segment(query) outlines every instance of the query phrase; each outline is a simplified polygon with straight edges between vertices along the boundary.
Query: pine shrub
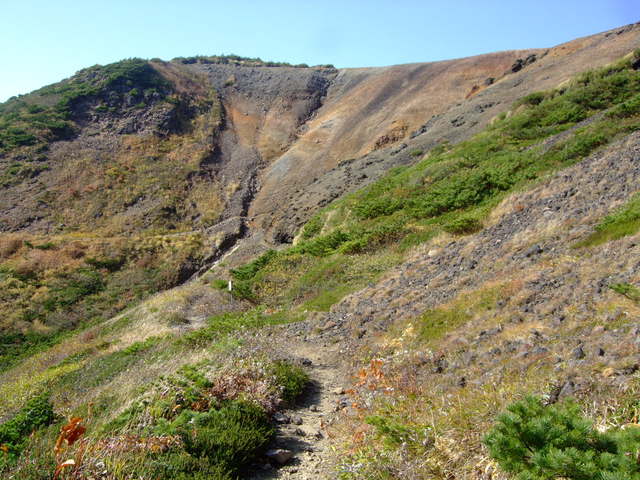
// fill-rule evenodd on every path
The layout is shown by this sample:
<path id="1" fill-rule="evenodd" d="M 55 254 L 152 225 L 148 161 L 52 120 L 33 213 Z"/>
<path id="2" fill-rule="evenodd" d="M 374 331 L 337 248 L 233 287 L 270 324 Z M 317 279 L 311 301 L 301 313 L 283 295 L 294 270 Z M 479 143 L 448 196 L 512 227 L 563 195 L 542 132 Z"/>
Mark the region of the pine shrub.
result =
<path id="1" fill-rule="evenodd" d="M 483 440 L 491 455 L 505 471 L 514 474 L 517 480 L 550 480 L 554 479 L 579 480 L 640 480 L 640 464 L 637 459 L 640 452 L 640 428 L 616 428 L 601 432 L 595 429 L 592 422 L 582 415 L 580 408 L 574 401 L 568 401 L 560 404 L 546 405 L 537 397 L 528 397 L 508 407 L 506 412 L 499 416 L 497 423 Z"/>

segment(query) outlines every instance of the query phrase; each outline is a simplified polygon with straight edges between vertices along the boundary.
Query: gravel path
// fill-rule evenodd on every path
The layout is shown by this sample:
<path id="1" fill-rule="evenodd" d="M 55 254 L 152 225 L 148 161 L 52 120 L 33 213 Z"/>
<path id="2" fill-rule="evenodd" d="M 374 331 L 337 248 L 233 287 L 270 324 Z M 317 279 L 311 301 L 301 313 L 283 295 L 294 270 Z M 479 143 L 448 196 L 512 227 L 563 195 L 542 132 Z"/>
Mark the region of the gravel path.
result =
<path id="1" fill-rule="evenodd" d="M 325 426 L 330 424 L 336 412 L 347 399 L 342 394 L 343 389 L 347 384 L 347 376 L 341 364 L 338 344 L 328 347 L 320 346 L 311 339 L 307 341 L 293 340 L 289 352 L 295 358 L 302 359 L 306 365 L 312 381 L 305 395 L 296 408 L 285 411 L 279 419 L 278 430 L 274 445 L 278 449 L 288 450 L 294 455 L 285 465 L 276 468 L 269 464 L 262 465 L 262 470 L 247 477 L 253 480 L 282 479 L 295 479 L 304 480 L 333 478 L 334 460 L 330 454 L 330 443 Z"/>

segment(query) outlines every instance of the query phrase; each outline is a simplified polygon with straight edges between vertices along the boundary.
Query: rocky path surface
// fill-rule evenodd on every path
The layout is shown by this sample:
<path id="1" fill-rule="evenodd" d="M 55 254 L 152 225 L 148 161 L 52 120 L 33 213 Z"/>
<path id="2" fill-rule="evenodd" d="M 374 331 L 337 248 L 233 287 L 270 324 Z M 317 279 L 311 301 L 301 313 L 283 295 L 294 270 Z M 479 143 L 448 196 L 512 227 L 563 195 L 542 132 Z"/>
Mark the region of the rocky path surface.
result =
<path id="1" fill-rule="evenodd" d="M 343 389 L 347 386 L 348 377 L 341 364 L 339 345 L 321 346 L 310 340 L 292 341 L 289 353 L 294 357 L 303 361 L 311 378 L 311 382 L 304 396 L 295 408 L 277 414 L 275 419 L 278 424 L 278 432 L 272 448 L 268 453 L 271 457 L 271 463 L 262 465 L 257 472 L 247 477 L 253 480 L 292 479 L 304 480 L 333 478 L 334 464 L 330 448 L 330 441 L 325 427 L 330 424 L 335 414 L 347 401 L 343 394 Z"/>

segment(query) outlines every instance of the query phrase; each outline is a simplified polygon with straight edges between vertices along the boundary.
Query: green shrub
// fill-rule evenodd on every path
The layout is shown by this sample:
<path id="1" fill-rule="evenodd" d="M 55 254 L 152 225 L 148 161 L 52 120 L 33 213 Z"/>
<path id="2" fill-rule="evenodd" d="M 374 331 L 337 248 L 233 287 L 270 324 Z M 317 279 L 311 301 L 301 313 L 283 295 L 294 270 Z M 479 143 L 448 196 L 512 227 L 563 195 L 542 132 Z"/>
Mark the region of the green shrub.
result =
<path id="1" fill-rule="evenodd" d="M 598 432 L 590 421 L 582 415 L 579 406 L 573 402 L 545 406 L 539 398 L 528 397 L 509 406 L 506 412 L 499 416 L 495 426 L 483 440 L 491 455 L 505 471 L 514 474 L 518 480 L 549 480 L 553 479 L 588 480 L 640 479 L 640 465 L 636 460 L 640 445 L 640 429 L 635 428 L 621 429 L 611 429 L 603 433 Z"/>
<path id="2" fill-rule="evenodd" d="M 247 300 L 255 304 L 257 299 L 253 291 L 252 280 L 238 280 L 232 283 L 232 289 L 231 293 L 235 298 Z"/>
<path id="3" fill-rule="evenodd" d="M 43 244 L 38 245 L 34 245 L 35 250 L 36 249 L 43 250 L 52 250 L 56 248 L 56 246 L 54 243 L 50 242 L 46 242 Z"/>
<path id="4" fill-rule="evenodd" d="M 205 389 L 211 387 L 212 383 L 198 370 L 196 366 L 190 364 L 186 364 L 179 369 L 178 373 L 193 383 L 197 387 L 201 389 Z"/>
<path id="5" fill-rule="evenodd" d="M 379 196 L 372 192 L 365 198 L 364 198 L 353 207 L 355 213 L 362 219 L 369 219 L 392 214 L 403 207 L 403 204 L 400 199 L 392 196 Z"/>
<path id="6" fill-rule="evenodd" d="M 415 435 L 415 430 L 396 419 L 380 415 L 370 415 L 365 418 L 366 423 L 374 427 L 376 434 L 380 437 L 387 448 L 395 449 L 403 445 L 408 445 L 412 440 Z"/>
<path id="7" fill-rule="evenodd" d="M 0 453 L 0 467 L 8 460 L 14 460 L 24 448 L 28 440 L 29 435 L 35 430 L 50 424 L 55 420 L 55 414 L 47 392 L 30 399 L 23 408 L 10 420 L 0 425 L 0 446 L 7 450 L 4 455 Z"/>
<path id="8" fill-rule="evenodd" d="M 105 269 L 110 272 L 114 272 L 122 268 L 125 263 L 125 258 L 121 257 L 111 258 L 98 258 L 88 257 L 84 259 L 88 265 L 92 266 L 97 269 Z"/>
<path id="9" fill-rule="evenodd" d="M 231 475 L 225 466 L 212 464 L 209 462 L 208 458 L 196 458 L 184 451 L 170 451 L 161 455 L 153 454 L 148 454 L 146 458 L 138 459 L 130 466 L 129 478 L 149 478 L 161 480 L 235 480 L 237 477 Z"/>
<path id="10" fill-rule="evenodd" d="M 228 281 L 223 279 L 216 278 L 211 281 L 211 286 L 214 288 L 221 290 L 227 290 L 228 288 Z"/>
<path id="11" fill-rule="evenodd" d="M 323 257 L 335 253 L 342 244 L 351 239 L 350 235 L 338 229 L 328 234 L 315 237 L 312 239 L 305 241 L 290 249 L 289 253 L 303 253 L 318 257 Z"/>
<path id="12" fill-rule="evenodd" d="M 313 237 L 319 234 L 322 228 L 324 223 L 323 218 L 319 213 L 310 219 L 304 226 L 302 232 L 302 236 L 301 234 L 302 239 L 308 239 Z"/>
<path id="13" fill-rule="evenodd" d="M 443 225 L 443 229 L 447 232 L 455 234 L 467 234 L 472 233 L 478 231 L 482 229 L 482 223 L 478 219 L 471 216 L 461 216 Z"/>
<path id="14" fill-rule="evenodd" d="M 236 269 L 232 269 L 231 273 L 236 280 L 249 280 L 253 278 L 261 268 L 268 264 L 271 260 L 277 256 L 278 252 L 274 250 L 270 250 L 265 253 L 256 259 L 251 262 Z"/>
<path id="15" fill-rule="evenodd" d="M 287 403 L 292 404 L 296 401 L 303 392 L 306 386 L 309 382 L 309 377 L 303 368 L 285 361 L 278 361 L 273 363 L 271 368 L 273 373 L 276 378 L 276 383 L 282 387 L 282 394 L 283 398 Z"/>
<path id="16" fill-rule="evenodd" d="M 607 113 L 607 116 L 611 118 L 628 118 L 636 115 L 640 113 L 640 94 L 637 95 L 613 108 L 612 110 Z"/>
<path id="17" fill-rule="evenodd" d="M 526 96 L 519 101 L 518 104 L 534 106 L 539 105 L 547 96 L 545 92 L 535 92 Z"/>
<path id="18" fill-rule="evenodd" d="M 265 411 L 255 404 L 240 400 L 226 402 L 220 409 L 212 409 L 206 412 L 183 411 L 171 422 L 161 422 L 155 429 L 156 434 L 179 434 L 184 442 L 184 449 L 192 458 L 205 460 L 206 464 L 216 468 L 221 472 L 234 475 L 264 452 L 275 431 Z"/>

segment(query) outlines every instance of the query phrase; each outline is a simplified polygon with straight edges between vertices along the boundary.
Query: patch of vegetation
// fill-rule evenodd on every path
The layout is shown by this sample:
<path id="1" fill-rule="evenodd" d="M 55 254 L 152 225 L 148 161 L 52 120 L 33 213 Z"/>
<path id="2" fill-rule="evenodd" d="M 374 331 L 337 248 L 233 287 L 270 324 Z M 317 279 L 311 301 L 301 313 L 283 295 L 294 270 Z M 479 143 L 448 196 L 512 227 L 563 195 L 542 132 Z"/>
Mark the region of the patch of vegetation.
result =
<path id="1" fill-rule="evenodd" d="M 387 416 L 380 414 L 367 416 L 365 420 L 367 424 L 373 427 L 376 435 L 382 442 L 385 448 L 394 449 L 401 447 L 403 445 L 410 445 L 415 443 L 416 430 L 415 426 L 407 425 L 405 418 L 396 418 L 388 412 Z"/>
<path id="2" fill-rule="evenodd" d="M 626 283 L 619 283 L 609 286 L 612 290 L 624 296 L 637 303 L 640 303 L 640 288 L 630 284 Z"/>
<path id="3" fill-rule="evenodd" d="M 121 95 L 128 94 L 137 89 L 143 90 L 152 89 L 157 92 L 168 93 L 171 87 L 169 82 L 147 61 L 139 58 L 131 58 L 103 66 L 98 65 L 81 70 L 71 79 L 42 88 L 34 93 L 40 96 L 59 96 L 60 100 L 56 105 L 57 110 L 67 114 L 84 98 L 91 96 L 100 96 L 111 92 L 115 92 Z"/>
<path id="4" fill-rule="evenodd" d="M 170 422 L 162 423 L 154 428 L 154 433 L 164 435 L 179 435 L 184 443 L 184 449 L 190 456 L 200 459 L 231 476 L 237 473 L 264 452 L 275 431 L 263 409 L 252 403 L 240 400 L 227 402 L 220 407 L 201 412 L 185 410 Z"/>
<path id="5" fill-rule="evenodd" d="M 599 432 L 588 419 L 583 416 L 579 406 L 572 402 L 545 406 L 539 398 L 528 397 L 509 406 L 506 412 L 499 416 L 495 426 L 484 439 L 491 455 L 505 471 L 514 474 L 518 480 L 540 480 L 558 478 L 581 480 L 601 478 L 606 479 L 640 479 L 640 466 L 635 458 L 640 446 L 640 428 L 612 428 L 604 432 Z"/>
<path id="6" fill-rule="evenodd" d="M 217 340 L 220 340 L 232 333 L 244 329 L 254 329 L 276 324 L 287 323 L 293 320 L 286 312 L 282 312 L 267 314 L 264 308 L 257 307 L 246 312 L 232 312 L 213 316 L 208 319 L 205 327 L 188 333 L 178 339 L 178 343 L 184 344 L 194 347 L 202 347 L 210 344 Z"/>
<path id="7" fill-rule="evenodd" d="M 142 359 L 144 354 L 160 343 L 161 337 L 150 337 L 144 341 L 136 342 L 123 349 L 101 356 L 95 361 L 89 363 L 82 368 L 75 370 L 62 378 L 62 382 L 72 383 L 79 389 L 90 388 L 105 384 L 116 376 Z"/>
<path id="8" fill-rule="evenodd" d="M 54 421 L 55 415 L 48 394 L 44 393 L 29 400 L 21 410 L 12 418 L 4 423 L 0 424 L 0 452 L 0 470 L 8 462 L 14 461 L 26 446 L 30 434 L 34 431 L 50 424 Z"/>
<path id="9" fill-rule="evenodd" d="M 133 237 L 128 241 L 106 238 L 78 240 L 74 237 L 56 237 L 56 242 L 29 240 L 22 237 L 0 236 L 0 309 L 5 313 L 0 320 L 0 371 L 4 371 L 23 359 L 57 343 L 80 329 L 100 322 L 153 293 L 173 286 L 183 280 L 179 275 L 182 265 L 191 265 L 204 255 L 203 244 L 176 238 L 177 244 L 165 241 L 162 237 L 148 238 Z M 34 248 L 48 243 L 55 244 L 56 248 Z"/>
<path id="10" fill-rule="evenodd" d="M 125 264 L 126 259 L 122 257 L 112 258 L 95 258 L 89 257 L 85 259 L 85 263 L 97 269 L 105 269 L 110 272 L 114 272 L 120 269 Z"/>
<path id="11" fill-rule="evenodd" d="M 630 235 L 637 233 L 640 229 L 640 194 L 635 194 L 626 204 L 604 218 L 596 227 L 594 232 L 586 238 L 575 245 L 577 247 L 588 247 L 595 246 Z"/>
<path id="12" fill-rule="evenodd" d="M 216 64 L 258 67 L 283 67 L 310 68 L 306 63 L 296 64 L 295 65 L 285 62 L 264 61 L 258 57 L 244 57 L 232 54 L 224 55 L 215 55 L 209 56 L 201 55 L 189 57 L 176 57 L 170 61 L 183 64 L 193 64 L 197 63 L 206 64 Z M 320 68 L 335 69 L 333 65 L 328 64 L 324 65 L 316 66 Z"/>
<path id="13" fill-rule="evenodd" d="M 302 230 L 302 239 L 308 239 L 312 237 L 317 236 L 320 232 L 324 223 L 323 219 L 321 215 L 314 215 L 304 226 Z"/>
<path id="14" fill-rule="evenodd" d="M 51 284 L 49 296 L 44 300 L 43 305 L 44 309 L 48 311 L 54 311 L 68 307 L 76 303 L 81 299 L 90 295 L 95 294 L 103 290 L 105 285 L 99 272 L 95 270 L 87 268 L 81 268 L 66 274 L 61 275 Z"/>
<path id="15" fill-rule="evenodd" d="M 211 286 L 219 290 L 228 290 L 228 280 L 227 280 L 216 278 L 211 281 Z"/>
<path id="16" fill-rule="evenodd" d="M 0 153 L 10 151 L 19 147 L 39 145 L 43 149 L 48 142 L 69 138 L 78 129 L 72 119 L 73 110 L 88 97 L 103 102 L 102 109 L 112 106 L 115 98 L 121 103 L 124 96 L 134 85 L 138 88 L 159 92 L 161 98 L 171 93 L 171 85 L 147 61 L 140 59 L 128 59 L 104 66 L 97 65 L 80 71 L 70 79 L 45 87 L 30 94 L 13 98 L 0 105 Z"/>
<path id="17" fill-rule="evenodd" d="M 4 371 L 15 365 L 21 361 L 56 344 L 66 335 L 63 331 L 52 335 L 32 332 L 23 333 L 19 332 L 0 335 L 0 372 Z"/>
<path id="18" fill-rule="evenodd" d="M 277 384 L 281 386 L 283 390 L 282 394 L 283 398 L 288 404 L 293 405 L 303 392 L 310 380 L 308 375 L 303 368 L 285 361 L 275 361 L 271 367 L 271 369 L 276 378 Z"/>
<path id="19" fill-rule="evenodd" d="M 319 257 L 311 255 L 294 247 L 262 257 L 255 263 L 264 263 L 260 269 L 251 268 L 251 275 L 235 280 L 232 292 L 234 296 L 273 306 L 296 306 L 317 311 L 326 311 L 345 295 L 372 282 L 383 272 L 400 261 L 401 256 L 395 253 L 382 250 L 371 254 L 350 255 L 342 252 Z M 327 243 L 319 242 L 311 247 L 316 251 L 328 248 Z"/>
<path id="20" fill-rule="evenodd" d="M 0 105 L 0 153 L 7 152 L 19 147 L 41 145 L 47 142 L 66 138 L 74 133 L 74 125 L 66 117 L 64 113 L 51 107 L 42 107 L 32 108 L 25 100 L 15 99 Z M 5 175 L 20 173 L 15 170 L 5 172 Z"/>
<path id="21" fill-rule="evenodd" d="M 482 229 L 482 224 L 480 219 L 472 215 L 466 215 L 464 216 L 458 216 L 450 221 L 442 225 L 443 230 L 449 233 L 456 234 L 468 234 L 476 232 Z"/>
<path id="22" fill-rule="evenodd" d="M 462 296 L 449 305 L 426 311 L 418 318 L 418 339 L 424 343 L 430 343 L 440 339 L 448 332 L 465 324 L 472 318 L 472 313 L 485 312 L 495 308 L 496 303 L 501 296 L 501 290 L 498 286 L 473 292 L 472 294 Z"/>

